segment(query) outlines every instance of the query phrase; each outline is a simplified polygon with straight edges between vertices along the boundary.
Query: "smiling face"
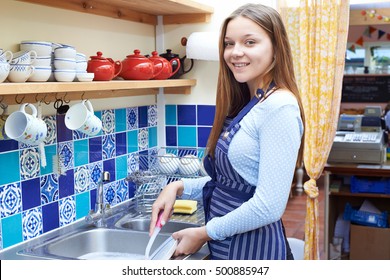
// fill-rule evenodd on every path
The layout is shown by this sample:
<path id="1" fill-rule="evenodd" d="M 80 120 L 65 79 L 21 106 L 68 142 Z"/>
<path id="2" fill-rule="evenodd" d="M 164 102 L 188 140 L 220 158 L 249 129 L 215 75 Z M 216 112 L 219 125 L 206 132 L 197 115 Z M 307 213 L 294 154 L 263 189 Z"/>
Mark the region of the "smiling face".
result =
<path id="1" fill-rule="evenodd" d="M 228 23 L 226 31 L 225 40 L 224 59 L 229 68 L 232 72 L 236 80 L 241 83 L 247 83 L 251 93 L 256 92 L 257 88 L 262 85 L 262 79 L 265 73 L 267 73 L 273 61 L 274 53 L 271 40 L 264 29 L 250 19 L 240 16 L 233 19 Z"/>

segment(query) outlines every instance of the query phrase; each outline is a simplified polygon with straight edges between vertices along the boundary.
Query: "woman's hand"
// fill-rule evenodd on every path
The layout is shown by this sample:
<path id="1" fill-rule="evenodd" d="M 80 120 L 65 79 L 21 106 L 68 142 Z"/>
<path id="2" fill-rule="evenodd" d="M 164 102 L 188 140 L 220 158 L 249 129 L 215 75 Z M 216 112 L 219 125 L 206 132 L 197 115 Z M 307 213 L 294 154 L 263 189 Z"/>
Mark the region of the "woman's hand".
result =
<path id="1" fill-rule="evenodd" d="M 162 210 L 163 212 L 161 221 L 163 226 L 168 220 L 171 216 L 173 212 L 173 206 L 176 200 L 176 197 L 182 195 L 184 187 L 183 182 L 179 180 L 180 181 L 174 181 L 164 187 L 160 194 L 154 203 L 153 202 L 152 208 L 151 221 L 149 231 L 150 236 L 153 232 L 157 221 L 158 215 Z"/>
<path id="2" fill-rule="evenodd" d="M 174 256 L 193 254 L 200 250 L 205 243 L 212 239 L 207 235 L 206 226 L 201 226 L 203 227 L 189 228 L 173 233 L 172 236 L 175 240 L 178 240 L 178 245 L 174 254 Z"/>

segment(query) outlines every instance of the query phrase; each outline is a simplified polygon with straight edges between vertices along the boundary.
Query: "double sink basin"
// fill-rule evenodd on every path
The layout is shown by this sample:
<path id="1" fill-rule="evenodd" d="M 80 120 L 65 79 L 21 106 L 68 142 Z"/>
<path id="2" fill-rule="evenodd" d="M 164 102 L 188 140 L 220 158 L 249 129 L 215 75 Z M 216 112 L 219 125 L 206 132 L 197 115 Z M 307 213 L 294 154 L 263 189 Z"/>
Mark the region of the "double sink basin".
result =
<path id="1" fill-rule="evenodd" d="M 115 216 L 107 219 L 107 227 L 97 227 L 85 224 L 66 233 L 58 234 L 43 241 L 26 247 L 16 253 L 22 256 L 41 259 L 127 259 L 145 259 L 145 251 L 149 238 L 149 227 L 150 221 L 149 217 L 141 216 L 135 216 L 132 214 L 126 214 L 119 217 Z M 170 220 L 162 229 L 155 240 L 151 249 L 151 253 L 153 252 L 170 237 L 172 233 L 190 227 L 198 227 L 199 223 L 185 222 L 178 220 Z M 202 259 L 207 258 L 209 252 L 207 246 L 203 246 L 201 250 L 193 255 L 176 257 L 175 259 Z"/>

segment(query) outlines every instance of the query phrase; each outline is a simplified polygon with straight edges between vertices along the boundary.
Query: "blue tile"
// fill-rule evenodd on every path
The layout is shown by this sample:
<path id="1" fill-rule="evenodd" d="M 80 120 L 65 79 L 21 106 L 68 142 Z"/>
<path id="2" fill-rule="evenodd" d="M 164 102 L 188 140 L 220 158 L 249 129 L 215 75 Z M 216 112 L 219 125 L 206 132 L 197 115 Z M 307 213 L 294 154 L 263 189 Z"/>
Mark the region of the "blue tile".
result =
<path id="1" fill-rule="evenodd" d="M 56 121 L 57 127 L 57 141 L 60 142 L 68 141 L 72 140 L 72 130 L 70 130 L 65 126 L 64 119 L 65 115 L 57 115 Z"/>
<path id="2" fill-rule="evenodd" d="M 51 145 L 46 145 L 45 148 L 46 161 L 47 163 L 46 167 L 42 167 L 41 165 L 41 175 L 46 175 L 52 173 L 53 173 L 53 158 L 57 153 L 57 145 L 55 144 Z"/>
<path id="3" fill-rule="evenodd" d="M 75 167 L 81 166 L 89 163 L 88 158 L 89 160 L 89 147 L 87 138 L 82 140 L 78 140 L 74 141 L 74 161 Z"/>
<path id="4" fill-rule="evenodd" d="M 130 153 L 138 151 L 138 132 L 137 130 L 133 130 L 128 132 L 127 133 L 127 152 Z"/>
<path id="5" fill-rule="evenodd" d="M 197 128 L 198 132 L 198 147 L 206 147 L 207 145 L 208 138 L 211 130 L 211 127 L 199 127 Z"/>
<path id="6" fill-rule="evenodd" d="M 177 125 L 177 116 L 176 105 L 166 105 L 165 110 L 165 119 L 166 125 Z"/>
<path id="7" fill-rule="evenodd" d="M 20 180 L 20 174 L 19 155 L 19 151 L 12 151 L 14 152 L 9 152 L 0 154 L 0 168 L 1 172 L 0 181 L 0 185 L 2 185 L 15 182 Z"/>
<path id="8" fill-rule="evenodd" d="M 43 226 L 43 232 L 47 232 L 51 230 L 55 229 L 59 227 L 59 210 L 58 201 L 56 201 L 42 206 Z"/>
<path id="9" fill-rule="evenodd" d="M 178 125 L 196 125 L 196 106 L 194 105 L 178 105 L 177 108 L 178 121 Z"/>
<path id="10" fill-rule="evenodd" d="M 103 169 L 104 171 L 108 171 L 110 174 L 110 180 L 111 182 L 116 180 L 115 167 L 115 159 L 111 159 L 103 161 Z"/>
<path id="11" fill-rule="evenodd" d="M 98 137 L 90 138 L 89 141 L 89 161 L 90 163 L 102 160 L 102 137 L 100 136 Z"/>
<path id="12" fill-rule="evenodd" d="M 122 108 L 123 109 L 115 109 L 115 132 L 122 132 L 126 130 L 126 109 Z"/>
<path id="13" fill-rule="evenodd" d="M 40 179 L 39 178 L 36 178 L 25 181 L 22 182 L 22 199 L 23 211 L 36 207 L 41 205 L 40 181 Z"/>
<path id="14" fill-rule="evenodd" d="M 117 156 L 123 155 L 127 153 L 127 149 L 126 142 L 127 140 L 125 131 L 121 133 L 117 133 L 115 136 L 116 153 L 116 157 Z"/>
<path id="15" fill-rule="evenodd" d="M 86 192 L 76 195 L 75 200 L 76 198 L 76 220 L 79 219 L 80 219 L 88 215 L 90 209 L 90 202 L 89 193 L 87 192 Z"/>
<path id="16" fill-rule="evenodd" d="M 91 209 L 95 210 L 96 198 L 97 193 L 97 189 L 96 188 L 94 189 L 89 192 L 90 196 L 90 209 Z"/>
<path id="17" fill-rule="evenodd" d="M 22 212 L 22 193 L 21 189 L 20 182 L 16 182 L 11 184 L 2 186 L 0 188 L 0 207 L 1 213 L 0 218 L 4 218 Z"/>
<path id="18" fill-rule="evenodd" d="M 111 134 L 115 132 L 115 115 L 114 110 L 110 110 L 112 109 L 108 110 L 103 110 L 101 115 L 102 127 L 102 131 L 103 135 Z"/>
<path id="19" fill-rule="evenodd" d="M 157 147 L 157 127 L 149 127 L 148 135 L 148 139 L 149 143 L 148 142 L 148 147 L 151 148 Z"/>
<path id="20" fill-rule="evenodd" d="M 2 239 L 3 243 L 3 247 L 4 249 L 11 246 L 21 242 L 23 241 L 22 220 L 22 215 L 20 212 L 19 214 L 13 215 L 12 216 L 1 219 Z"/>
<path id="21" fill-rule="evenodd" d="M 169 146 L 177 146 L 177 127 L 175 126 L 166 126 L 166 145 Z"/>
<path id="22" fill-rule="evenodd" d="M 185 147 L 197 147 L 196 127 L 187 127 L 179 126 L 178 129 L 178 146 Z"/>
<path id="23" fill-rule="evenodd" d="M 41 203 L 42 205 L 50 203 L 54 201 L 57 201 L 59 197 L 59 189 L 58 176 L 54 174 L 50 174 L 50 175 L 41 176 L 40 180 L 41 196 Z"/>
<path id="24" fill-rule="evenodd" d="M 116 150 L 115 139 L 115 135 L 113 134 L 109 134 L 107 135 L 103 135 L 102 138 L 102 154 L 103 160 L 113 158 L 116 156 Z"/>
<path id="25" fill-rule="evenodd" d="M 0 153 L 2 152 L 6 152 L 16 150 L 18 149 L 18 142 L 14 140 L 10 139 L 6 140 L 1 140 L 0 143 Z"/>
<path id="26" fill-rule="evenodd" d="M 215 106 L 211 105 L 198 105 L 197 114 L 198 120 L 197 125 L 201 125 L 212 126 L 213 124 L 215 113 Z"/>
<path id="27" fill-rule="evenodd" d="M 138 128 L 143 128 L 148 126 L 148 107 L 146 106 L 140 106 L 138 109 Z"/>
<path id="28" fill-rule="evenodd" d="M 116 160 L 115 164 L 116 170 L 116 180 L 120 180 L 126 178 L 127 174 L 127 156 L 125 155 L 123 156 L 118 157 L 114 160 Z"/>
<path id="29" fill-rule="evenodd" d="M 134 196 L 136 187 L 135 183 L 134 183 L 130 181 L 128 181 L 128 188 L 129 198 L 135 197 Z"/>
<path id="30" fill-rule="evenodd" d="M 74 194 L 74 170 L 72 169 L 66 171 L 66 175 L 65 176 L 63 175 L 59 177 L 59 199 L 70 196 Z"/>

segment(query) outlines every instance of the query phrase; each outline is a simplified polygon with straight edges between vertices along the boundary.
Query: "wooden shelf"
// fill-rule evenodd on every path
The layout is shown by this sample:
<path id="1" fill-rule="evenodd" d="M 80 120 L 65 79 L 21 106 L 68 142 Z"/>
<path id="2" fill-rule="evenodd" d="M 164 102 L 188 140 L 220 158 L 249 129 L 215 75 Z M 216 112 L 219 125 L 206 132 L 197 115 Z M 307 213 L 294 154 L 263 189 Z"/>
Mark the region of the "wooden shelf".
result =
<path id="1" fill-rule="evenodd" d="M 154 95 L 158 93 L 158 88 L 164 88 L 164 93 L 171 94 L 189 94 L 191 91 L 191 87 L 196 85 L 196 79 L 174 79 L 170 80 L 144 80 L 140 81 L 132 80 L 118 80 L 108 81 L 86 82 L 44 82 L 40 83 L 36 82 L 16 83 L 0 83 L 0 100 L 8 104 L 15 104 L 23 102 L 28 102 L 33 103 L 39 101 L 54 102 L 56 98 L 62 98 L 68 100 L 79 100 L 85 98 L 93 99 L 100 98 L 107 98 L 127 96 Z"/>
<path id="2" fill-rule="evenodd" d="M 336 191 L 330 191 L 329 195 L 330 194 L 332 196 L 337 196 L 354 197 L 373 198 L 385 198 L 390 199 L 390 194 L 371 193 L 352 193 L 350 190 L 350 188 L 346 186 L 342 186 L 338 192 Z"/>
<path id="3" fill-rule="evenodd" d="M 91 14 L 148 24 L 157 25 L 157 16 L 163 16 L 163 24 L 201 23 L 210 21 L 211 16 L 214 11 L 212 7 L 190 0 L 109 0 L 57 0 L 18 0 L 18 1 L 31 3 L 58 8 Z"/>

